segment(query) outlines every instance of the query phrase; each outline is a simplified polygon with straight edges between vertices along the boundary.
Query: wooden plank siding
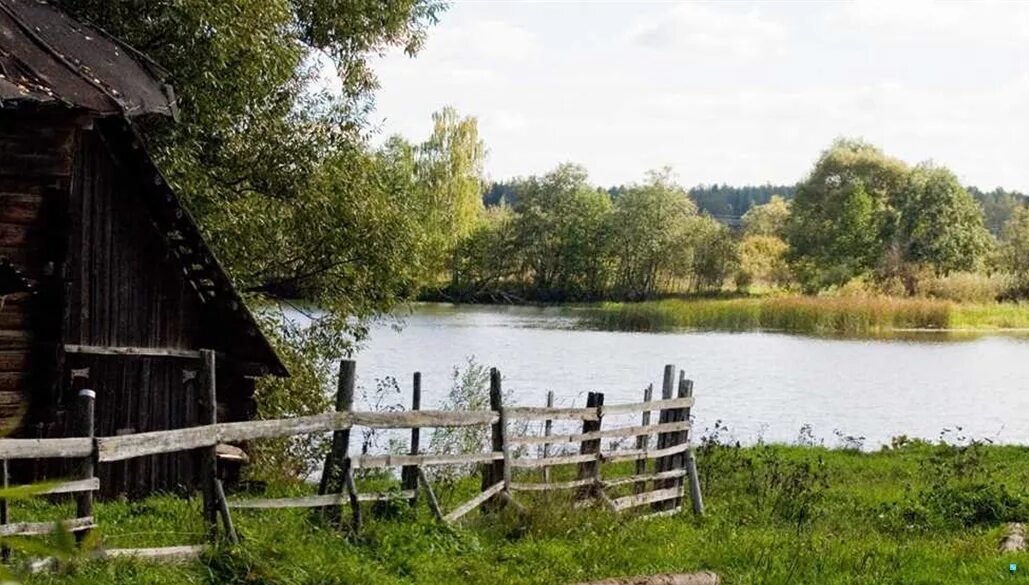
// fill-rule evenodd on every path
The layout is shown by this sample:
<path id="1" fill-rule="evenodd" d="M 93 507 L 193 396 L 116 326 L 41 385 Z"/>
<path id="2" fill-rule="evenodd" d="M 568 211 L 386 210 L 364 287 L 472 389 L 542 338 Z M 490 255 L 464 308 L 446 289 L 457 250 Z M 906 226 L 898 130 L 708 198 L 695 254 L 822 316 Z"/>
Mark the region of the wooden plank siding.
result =
<path id="1" fill-rule="evenodd" d="M 114 160 L 97 130 L 80 134 L 77 163 L 68 202 L 67 308 L 63 326 L 63 343 L 80 345 L 154 347 L 195 350 L 201 346 L 199 302 L 150 218 L 140 195 L 140 177 Z M 198 424 L 198 390 L 187 372 L 197 367 L 180 361 L 151 358 L 120 358 L 108 356 L 66 355 L 67 368 L 89 368 L 89 387 L 96 391 L 96 435 L 105 436 L 178 428 Z M 103 465 L 99 469 L 103 495 L 122 494 L 140 497 L 158 489 L 173 490 L 192 487 L 197 479 L 193 453 L 175 453 Z M 75 397 L 66 393 L 59 402 L 63 405 L 75 405 Z M 63 424 L 57 431 L 67 437 L 68 429 Z"/>
<path id="2" fill-rule="evenodd" d="M 87 387 L 97 392 L 95 427 L 97 437 L 186 427 L 198 424 L 198 390 L 186 371 L 197 369 L 190 361 L 156 357 L 64 354 L 63 345 L 106 346 L 192 350 L 213 346 L 225 332 L 212 332 L 218 339 L 204 338 L 203 324 L 212 318 L 155 223 L 145 197 L 147 186 L 136 165 L 118 160 L 106 125 L 64 111 L 0 111 L 0 257 L 20 269 L 36 288 L 32 293 L 0 296 L 0 421 L 19 423 L 16 436 L 27 438 L 56 438 L 74 436 L 77 400 L 71 388 L 70 370 L 88 368 Z M 158 490 L 192 489 L 197 479 L 193 453 L 174 453 L 100 465 L 101 496 L 143 496 Z M 245 420 L 253 414 L 253 380 L 219 367 L 219 421 Z M 74 463 L 51 460 L 17 462 L 11 473 L 19 482 L 66 476 Z"/>

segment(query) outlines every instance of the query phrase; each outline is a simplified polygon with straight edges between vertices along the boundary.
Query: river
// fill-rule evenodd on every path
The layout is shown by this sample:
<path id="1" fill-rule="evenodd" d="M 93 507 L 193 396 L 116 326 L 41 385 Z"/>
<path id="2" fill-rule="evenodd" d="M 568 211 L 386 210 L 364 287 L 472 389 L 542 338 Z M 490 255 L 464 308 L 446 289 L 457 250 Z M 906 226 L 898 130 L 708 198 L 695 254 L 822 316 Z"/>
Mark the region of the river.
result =
<path id="1" fill-rule="evenodd" d="M 446 397 L 454 367 L 465 365 L 468 358 L 501 369 L 504 386 L 518 405 L 543 405 L 547 390 L 554 390 L 558 406 L 584 406 L 587 391 L 604 391 L 607 404 L 642 400 L 642 388 L 651 383 L 659 390 L 664 364 L 673 363 L 695 382 L 696 406 L 693 411 L 699 435 L 710 434 L 719 420 L 724 427 L 720 438 L 751 444 L 758 442 L 809 442 L 877 448 L 899 435 L 956 441 L 966 438 L 1029 445 L 1029 338 L 992 336 L 961 340 L 840 340 L 761 332 L 743 333 L 696 332 L 652 333 L 586 330 L 568 310 L 525 307 L 418 305 L 412 314 L 401 317 L 403 327 L 385 322 L 373 326 L 370 337 L 357 354 L 359 387 L 373 388 L 377 379 L 394 376 L 407 393 L 413 371 L 423 375 L 423 408 L 432 408 Z"/>

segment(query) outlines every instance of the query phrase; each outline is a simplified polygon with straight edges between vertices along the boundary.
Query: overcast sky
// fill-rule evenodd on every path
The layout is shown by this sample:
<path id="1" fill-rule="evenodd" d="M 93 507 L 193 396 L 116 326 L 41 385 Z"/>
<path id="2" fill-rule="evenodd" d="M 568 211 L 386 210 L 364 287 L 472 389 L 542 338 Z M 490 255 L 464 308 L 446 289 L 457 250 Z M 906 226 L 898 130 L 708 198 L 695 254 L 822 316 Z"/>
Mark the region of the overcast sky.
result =
<path id="1" fill-rule="evenodd" d="M 414 59 L 394 53 L 374 63 L 381 82 L 375 117 L 383 132 L 421 141 L 431 130 L 430 113 L 448 104 L 477 119 L 489 150 L 487 169 L 493 179 L 545 172 L 564 160 L 585 164 L 596 184 L 611 185 L 641 180 L 645 170 L 671 164 L 684 183 L 794 183 L 809 170 L 818 154 L 837 136 L 861 137 L 910 162 L 932 159 L 953 169 L 967 185 L 1029 189 L 1029 3 L 933 3 L 910 0 L 875 3 L 745 3 L 456 1 L 430 33 L 425 47 Z"/>

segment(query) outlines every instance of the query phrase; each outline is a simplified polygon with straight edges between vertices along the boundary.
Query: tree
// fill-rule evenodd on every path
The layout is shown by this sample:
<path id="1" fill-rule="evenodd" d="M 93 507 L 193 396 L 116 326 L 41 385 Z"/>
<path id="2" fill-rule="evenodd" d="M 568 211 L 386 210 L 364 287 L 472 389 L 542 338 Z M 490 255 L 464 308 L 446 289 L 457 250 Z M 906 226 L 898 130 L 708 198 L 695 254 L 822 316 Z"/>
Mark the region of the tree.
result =
<path id="1" fill-rule="evenodd" d="M 487 209 L 479 220 L 475 228 L 458 244 L 453 265 L 453 276 L 450 287 L 450 293 L 460 299 L 475 300 L 486 296 L 500 301 L 507 299 L 509 294 L 505 289 L 504 284 L 520 275 L 519 256 L 514 228 L 514 213 L 509 206 L 495 206 Z"/>
<path id="2" fill-rule="evenodd" d="M 752 207 L 742 217 L 744 233 L 749 236 L 771 236 L 780 238 L 784 236 L 785 230 L 790 214 L 790 207 L 789 202 L 779 195 L 773 195 L 768 203 Z"/>
<path id="3" fill-rule="evenodd" d="M 482 212 L 483 170 L 485 147 L 478 134 L 477 120 L 472 117 L 461 118 L 455 109 L 449 107 L 433 114 L 433 132 L 429 139 L 415 148 L 415 170 L 421 210 L 424 215 L 427 251 L 433 255 L 428 260 L 431 269 L 440 270 L 449 261 L 459 241 L 474 229 Z"/>
<path id="4" fill-rule="evenodd" d="M 776 286 L 786 285 L 790 279 L 790 273 L 786 258 L 788 244 L 780 238 L 769 235 L 748 235 L 743 238 L 738 245 L 739 271 L 737 278 L 737 286 L 744 287 L 756 282 Z"/>
<path id="5" fill-rule="evenodd" d="M 563 164 L 547 175 L 520 180 L 514 185 L 518 201 L 514 226 L 515 236 L 525 269 L 537 296 L 551 300 L 594 298 L 602 296 L 607 284 L 607 260 L 610 199 L 605 193 L 591 186 L 585 168 L 571 164 Z"/>
<path id="6" fill-rule="evenodd" d="M 891 206 L 891 197 L 906 185 L 908 168 L 903 162 L 886 156 L 878 149 L 863 142 L 839 139 L 822 154 L 809 176 L 799 185 L 786 229 L 790 250 L 789 258 L 806 289 L 810 291 L 833 285 L 839 285 L 859 275 L 872 271 L 882 257 L 895 229 L 897 217 Z"/>
<path id="7" fill-rule="evenodd" d="M 631 299 L 645 298 L 658 293 L 662 278 L 687 277 L 692 267 L 693 221 L 697 216 L 697 208 L 683 187 L 674 181 L 669 168 L 649 172 L 645 183 L 620 188 L 612 219 L 612 248 L 616 266 L 615 288 L 619 295 Z"/>
<path id="8" fill-rule="evenodd" d="M 895 240 L 904 262 L 929 266 L 940 275 L 955 271 L 970 271 L 978 266 L 992 246 L 992 237 L 984 227 L 981 209 L 950 170 L 927 163 L 923 163 L 914 168 L 908 175 L 906 184 L 892 203 L 899 213 L 899 227 Z"/>
<path id="9" fill-rule="evenodd" d="M 1017 275 L 1023 279 L 1029 278 L 1029 207 L 1023 205 L 1015 209 L 1003 227 L 999 250 L 1002 268 Z"/>
<path id="10" fill-rule="evenodd" d="M 721 290 L 727 278 L 738 268 L 738 258 L 736 244 L 731 232 L 727 227 L 711 218 L 699 216 L 690 221 L 693 226 L 693 264 L 692 268 L 695 290 Z"/>
<path id="11" fill-rule="evenodd" d="M 437 0 L 360 1 L 341 3 L 334 0 L 249 0 L 245 2 L 198 0 L 59 0 L 60 7 L 127 41 L 167 69 L 178 100 L 179 120 L 147 119 L 140 124 L 149 149 L 198 222 L 220 260 L 251 302 L 300 295 L 322 308 L 300 324 L 265 311 L 269 333 L 280 338 L 280 347 L 294 380 L 261 382 L 260 415 L 277 416 L 312 413 L 328 406 L 321 384 L 327 364 L 349 351 L 366 330 L 364 319 L 386 311 L 414 290 L 412 277 L 422 248 L 408 235 L 420 233 L 409 208 L 413 186 L 408 175 L 390 167 L 390 159 L 369 149 L 365 128 L 377 80 L 368 65 L 369 57 L 398 46 L 413 55 L 445 6 Z M 334 70 L 339 73 L 333 91 L 324 90 L 320 72 Z"/>

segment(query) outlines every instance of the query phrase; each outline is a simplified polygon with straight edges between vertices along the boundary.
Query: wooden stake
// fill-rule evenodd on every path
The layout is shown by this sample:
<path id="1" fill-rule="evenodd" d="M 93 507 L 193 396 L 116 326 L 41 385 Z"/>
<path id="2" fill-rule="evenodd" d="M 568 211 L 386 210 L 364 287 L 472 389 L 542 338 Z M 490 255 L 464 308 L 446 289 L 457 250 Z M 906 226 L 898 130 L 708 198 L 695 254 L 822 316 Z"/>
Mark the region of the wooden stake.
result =
<path id="1" fill-rule="evenodd" d="M 437 520 L 441 522 L 445 522 L 444 515 L 439 505 L 438 500 L 431 485 L 422 468 L 420 467 L 415 467 L 417 477 L 426 493 L 426 498 L 430 508 Z"/>
<path id="2" fill-rule="evenodd" d="M 402 470 L 402 490 L 415 490 L 415 496 L 409 501 L 413 507 L 417 502 L 418 474 L 418 470 L 417 466 L 405 466 Z M 412 398 L 411 411 L 419 411 L 421 402 L 421 373 L 416 371 L 413 375 Z M 420 428 L 412 428 L 410 434 L 410 455 L 415 456 L 419 455 L 420 443 Z"/>
<path id="3" fill-rule="evenodd" d="M 548 437 L 552 435 L 552 429 L 553 423 L 552 419 L 546 419 L 544 422 L 544 436 Z M 543 483 L 550 483 L 551 479 L 551 470 L 549 466 L 544 466 L 542 469 Z M 552 390 L 547 392 L 546 408 L 554 408 L 554 393 Z M 546 458 L 550 456 L 550 448 L 551 446 L 549 442 L 543 442 L 543 457 Z"/>
<path id="4" fill-rule="evenodd" d="M 637 436 L 636 441 L 636 449 L 645 449 L 649 446 L 650 435 L 645 433 Z M 642 475 L 646 473 L 648 460 L 641 459 L 635 462 L 635 475 Z M 641 417 L 641 426 L 645 427 L 650 425 L 651 413 L 649 410 L 643 410 Z M 653 385 L 649 385 L 644 391 L 644 402 L 648 402 L 652 401 L 653 393 Z M 634 492 L 638 494 L 646 491 L 646 482 L 635 483 Z"/>
<path id="5" fill-rule="evenodd" d="M 217 534 L 217 519 L 218 515 L 215 488 L 215 481 L 217 477 L 217 465 L 216 446 L 200 448 L 200 467 L 203 495 L 203 514 L 208 538 L 213 540 Z M 199 425 L 212 425 L 217 423 L 216 357 L 213 350 L 201 350 L 201 356 L 202 366 L 199 374 L 200 378 L 199 388 L 201 393 L 200 399 L 199 420 Z"/>
<path id="6" fill-rule="evenodd" d="M 87 387 L 78 391 L 80 417 L 78 435 L 84 437 L 92 438 L 95 434 L 95 392 Z M 76 517 L 81 518 L 93 516 L 93 491 L 87 490 L 76 494 Z M 94 458 L 96 454 L 96 450 L 88 456 L 83 458 L 80 464 L 79 476 L 83 479 L 93 479 L 95 472 Z M 88 529 L 76 533 L 76 541 L 81 543 L 88 534 Z"/>
<path id="7" fill-rule="evenodd" d="M 595 439 L 580 442 L 580 455 L 594 454 L 598 457 L 591 461 L 580 463 L 578 471 L 578 479 L 591 479 L 595 483 L 583 487 L 578 490 L 577 500 L 583 500 L 594 497 L 598 488 L 596 484 L 599 480 L 599 459 L 601 439 Z M 596 392 L 589 392 L 587 399 L 587 408 L 595 408 L 598 413 L 597 421 L 583 421 L 582 432 L 585 433 L 599 431 L 602 423 L 602 417 L 598 414 L 603 410 L 604 394 Z"/>
<path id="8" fill-rule="evenodd" d="M 344 473 L 344 480 L 346 485 L 346 489 L 349 497 L 352 514 L 352 529 L 355 534 L 360 533 L 362 526 L 362 514 L 356 486 L 351 469 L 347 466 Z"/>
<path id="9" fill-rule="evenodd" d="M 662 387 L 662 400 L 671 400 L 674 390 L 675 374 L 675 366 L 671 364 L 665 366 Z M 671 432 L 658 434 L 657 441 L 657 449 L 663 449 L 671 446 L 675 433 Z M 655 460 L 655 472 L 659 473 L 671 470 L 671 464 L 670 457 L 664 456 Z M 659 412 L 659 423 L 666 423 L 673 422 L 675 409 L 664 409 Z M 656 480 L 653 485 L 654 489 L 665 489 L 674 484 L 674 480 Z M 665 509 L 660 501 L 652 505 L 655 510 Z"/>
<path id="10" fill-rule="evenodd" d="M 482 486 L 482 492 L 490 491 L 498 482 L 504 482 L 506 461 L 503 459 L 487 464 L 483 467 Z M 499 416 L 503 409 L 502 398 L 501 375 L 498 369 L 490 368 L 490 409 Z M 491 452 L 500 452 L 504 451 L 504 442 L 503 419 L 499 418 L 491 427 Z M 497 504 L 492 500 L 483 504 L 483 509 L 488 511 L 497 509 Z"/>
<path id="11" fill-rule="evenodd" d="M 346 429 L 333 432 L 331 448 L 326 460 L 319 485 L 319 494 L 342 493 L 344 487 L 346 474 L 350 472 L 351 463 L 349 457 L 350 429 Z M 342 360 L 339 367 L 335 408 L 337 412 L 350 412 L 353 406 L 356 372 L 356 362 L 352 360 Z M 339 507 L 330 507 L 325 509 L 326 516 L 332 521 L 339 521 L 341 514 Z"/>
<path id="12" fill-rule="evenodd" d="M 227 536 L 230 542 L 234 545 L 239 545 L 239 540 L 232 521 L 230 512 L 225 494 L 223 485 L 221 480 L 216 478 L 214 481 L 215 495 L 217 499 L 218 510 Z"/>

